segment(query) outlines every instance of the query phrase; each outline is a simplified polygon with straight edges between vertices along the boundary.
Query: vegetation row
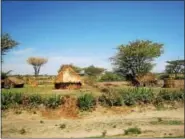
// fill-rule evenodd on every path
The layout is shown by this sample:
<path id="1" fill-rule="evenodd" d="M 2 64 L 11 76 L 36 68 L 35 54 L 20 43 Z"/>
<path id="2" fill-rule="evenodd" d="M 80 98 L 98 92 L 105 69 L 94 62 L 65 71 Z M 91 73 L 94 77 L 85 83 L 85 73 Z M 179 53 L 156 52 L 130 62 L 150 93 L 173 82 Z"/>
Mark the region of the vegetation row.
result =
<path id="1" fill-rule="evenodd" d="M 104 89 L 102 95 L 98 97 L 95 97 L 91 94 L 87 93 L 82 95 L 77 98 L 77 104 L 76 104 L 79 108 L 80 110 L 85 111 L 90 110 L 99 104 L 103 106 L 128 106 L 148 104 L 152 104 L 156 106 L 161 105 L 165 103 L 171 103 L 176 101 L 179 102 L 183 102 L 184 100 L 184 90 L 175 91 L 163 90 L 156 94 L 152 89 L 143 88 L 123 89 L 115 90 L 117 89 L 113 89 L 109 88 L 111 89 Z M 40 94 L 31 94 L 29 95 L 24 93 L 6 92 L 2 92 L 1 102 L 2 106 L 2 109 L 6 109 L 21 105 L 27 107 L 25 106 L 32 107 L 38 107 L 39 105 L 43 105 L 48 108 L 56 108 L 64 103 L 63 101 L 63 97 L 60 95 L 50 95 L 46 97 L 45 97 Z"/>

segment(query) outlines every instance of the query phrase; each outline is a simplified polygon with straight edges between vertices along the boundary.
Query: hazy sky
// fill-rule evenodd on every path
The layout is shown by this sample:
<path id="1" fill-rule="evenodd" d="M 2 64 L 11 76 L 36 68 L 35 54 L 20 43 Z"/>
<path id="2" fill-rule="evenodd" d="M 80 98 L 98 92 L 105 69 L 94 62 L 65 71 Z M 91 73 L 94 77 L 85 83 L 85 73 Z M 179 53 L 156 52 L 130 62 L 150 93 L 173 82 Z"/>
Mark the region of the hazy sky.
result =
<path id="1" fill-rule="evenodd" d="M 3 70 L 13 70 L 13 74 L 33 74 L 33 70 L 31 66 L 26 63 L 27 58 L 31 56 L 39 56 L 48 58 L 48 62 L 45 66 L 41 68 L 41 74 L 57 74 L 57 71 L 62 64 L 67 64 L 71 63 L 83 67 L 90 65 L 100 66 L 111 70 L 112 68 L 109 58 L 113 56 L 116 51 L 116 47 L 122 44 L 126 44 L 130 41 L 138 39 L 146 39 L 164 44 L 164 54 L 155 61 L 156 65 L 152 71 L 159 72 L 164 71 L 165 65 L 165 61 L 181 58 L 184 58 L 184 2 L 175 2 L 177 1 L 166 2 L 107 2 L 80 1 L 74 2 L 56 1 L 52 2 L 42 1 L 38 2 L 34 1 L 25 2 L 21 1 L 17 2 L 2 2 L 2 32 L 10 33 L 11 37 L 20 43 L 18 47 L 14 49 L 5 56 L 3 65 L 2 66 Z"/>

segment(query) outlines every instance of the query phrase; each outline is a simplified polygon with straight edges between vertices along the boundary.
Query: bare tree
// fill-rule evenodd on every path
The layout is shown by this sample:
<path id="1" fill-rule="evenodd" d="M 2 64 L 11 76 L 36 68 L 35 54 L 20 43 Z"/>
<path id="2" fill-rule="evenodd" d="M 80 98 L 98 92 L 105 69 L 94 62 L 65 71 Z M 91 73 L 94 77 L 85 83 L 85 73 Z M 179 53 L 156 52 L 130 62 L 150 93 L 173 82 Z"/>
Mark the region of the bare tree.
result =
<path id="1" fill-rule="evenodd" d="M 36 57 L 30 57 L 29 59 L 28 57 L 28 61 L 27 59 L 28 64 L 32 65 L 34 69 L 35 77 L 39 75 L 40 70 L 41 66 L 42 66 L 46 63 L 47 63 L 48 60 L 44 58 Z"/>

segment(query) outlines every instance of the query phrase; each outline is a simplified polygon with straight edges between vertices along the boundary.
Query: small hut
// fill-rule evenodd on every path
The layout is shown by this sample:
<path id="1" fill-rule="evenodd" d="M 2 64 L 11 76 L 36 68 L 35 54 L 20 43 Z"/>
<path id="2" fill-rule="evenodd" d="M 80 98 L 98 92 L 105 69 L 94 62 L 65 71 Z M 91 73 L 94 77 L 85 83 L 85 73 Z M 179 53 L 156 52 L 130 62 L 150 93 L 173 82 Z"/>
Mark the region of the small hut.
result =
<path id="1" fill-rule="evenodd" d="M 63 65 L 60 72 L 59 73 L 56 78 L 54 84 L 55 82 L 55 89 L 70 89 L 68 88 L 76 89 L 81 87 L 82 85 L 82 83 L 80 75 L 76 73 L 70 65 Z"/>
<path id="2" fill-rule="evenodd" d="M 184 86 L 184 80 L 178 80 L 172 79 L 168 78 L 170 79 L 164 79 L 164 84 L 163 88 L 182 88 L 183 90 Z"/>
<path id="3" fill-rule="evenodd" d="M 23 88 L 24 86 L 24 81 L 15 77 L 9 77 L 1 81 L 1 87 L 4 88 Z"/>

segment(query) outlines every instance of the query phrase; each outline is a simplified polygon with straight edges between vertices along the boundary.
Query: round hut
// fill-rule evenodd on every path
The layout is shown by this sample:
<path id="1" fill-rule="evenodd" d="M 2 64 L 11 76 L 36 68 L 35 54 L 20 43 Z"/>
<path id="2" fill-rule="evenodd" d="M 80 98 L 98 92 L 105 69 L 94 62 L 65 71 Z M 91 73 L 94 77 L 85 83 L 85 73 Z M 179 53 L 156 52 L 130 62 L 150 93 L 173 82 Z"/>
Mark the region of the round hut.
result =
<path id="1" fill-rule="evenodd" d="M 18 78 L 14 77 L 9 77 L 3 80 L 3 84 L 2 88 L 12 88 L 10 87 L 15 88 L 23 88 L 24 86 L 24 81 Z"/>
<path id="2" fill-rule="evenodd" d="M 54 82 L 55 88 L 56 89 L 76 89 L 81 88 L 82 84 L 81 78 L 79 74 L 76 73 L 70 65 L 63 65 L 60 72 L 59 73 L 56 78 Z"/>

